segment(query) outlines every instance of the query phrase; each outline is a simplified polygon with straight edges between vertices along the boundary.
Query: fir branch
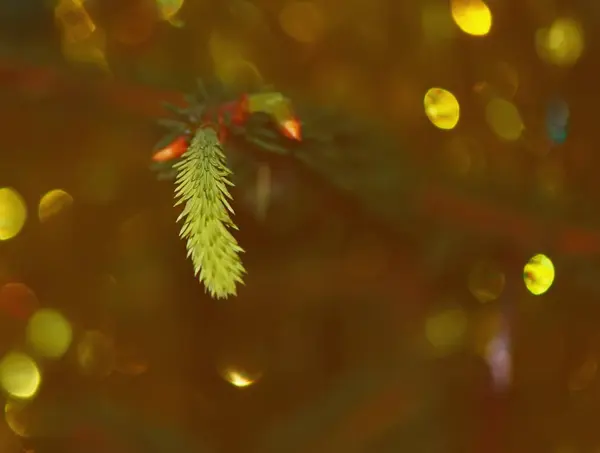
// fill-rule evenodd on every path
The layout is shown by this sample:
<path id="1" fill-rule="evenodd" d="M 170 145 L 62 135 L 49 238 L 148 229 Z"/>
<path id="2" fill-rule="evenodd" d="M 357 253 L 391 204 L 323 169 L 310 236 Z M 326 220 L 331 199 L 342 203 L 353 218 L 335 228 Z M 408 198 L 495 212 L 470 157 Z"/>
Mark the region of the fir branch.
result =
<path id="1" fill-rule="evenodd" d="M 211 296 L 218 299 L 236 295 L 236 285 L 243 282 L 242 277 L 245 271 L 239 255 L 243 251 L 229 229 L 237 229 L 230 216 L 234 212 L 229 202 L 231 195 L 228 188 L 234 184 L 230 181 L 231 172 L 227 166 L 224 153 L 215 131 L 210 128 L 199 128 L 193 138 L 187 151 L 174 166 L 177 173 L 175 184 L 176 205 L 182 204 L 184 208 L 176 221 L 184 220 L 180 233 L 181 237 L 186 240 L 186 247 L 194 267 L 194 272 L 205 286 Z"/>

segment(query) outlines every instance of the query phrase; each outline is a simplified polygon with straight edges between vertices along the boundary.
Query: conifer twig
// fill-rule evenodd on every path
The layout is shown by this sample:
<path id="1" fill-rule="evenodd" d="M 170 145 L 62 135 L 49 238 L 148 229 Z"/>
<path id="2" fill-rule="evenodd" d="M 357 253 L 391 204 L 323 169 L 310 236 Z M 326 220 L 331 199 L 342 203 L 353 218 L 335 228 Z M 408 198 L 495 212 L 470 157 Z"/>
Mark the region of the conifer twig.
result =
<path id="1" fill-rule="evenodd" d="M 183 210 L 177 220 L 184 221 L 179 235 L 186 240 L 186 249 L 194 267 L 194 271 L 212 297 L 219 299 L 237 294 L 237 283 L 243 283 L 242 276 L 246 272 L 239 256 L 243 251 L 229 229 L 237 229 L 230 216 L 234 213 L 230 203 L 231 197 L 229 189 L 233 184 L 230 179 L 231 172 L 227 166 L 225 155 L 216 133 L 212 128 L 199 128 L 192 139 L 188 149 L 174 166 L 177 173 L 175 184 L 176 205 L 183 205 Z"/>

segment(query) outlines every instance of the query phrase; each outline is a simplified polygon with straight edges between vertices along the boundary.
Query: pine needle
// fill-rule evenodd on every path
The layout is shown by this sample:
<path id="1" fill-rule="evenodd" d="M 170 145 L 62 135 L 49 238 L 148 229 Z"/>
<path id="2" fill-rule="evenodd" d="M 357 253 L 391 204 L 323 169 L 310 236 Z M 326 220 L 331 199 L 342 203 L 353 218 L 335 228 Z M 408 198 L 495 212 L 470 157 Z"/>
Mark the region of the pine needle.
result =
<path id="1" fill-rule="evenodd" d="M 243 251 L 229 229 L 237 229 L 230 216 L 234 213 L 229 201 L 232 198 L 228 188 L 234 184 L 230 181 L 231 172 L 226 165 L 226 159 L 221 145 L 215 131 L 210 128 L 199 128 L 188 149 L 174 166 L 177 173 L 175 184 L 176 205 L 184 205 L 183 210 L 176 221 L 184 220 L 179 236 L 185 240 L 188 254 L 192 261 L 195 273 L 213 298 L 225 298 L 237 294 L 237 283 L 243 284 L 242 276 L 246 272 L 239 256 Z"/>

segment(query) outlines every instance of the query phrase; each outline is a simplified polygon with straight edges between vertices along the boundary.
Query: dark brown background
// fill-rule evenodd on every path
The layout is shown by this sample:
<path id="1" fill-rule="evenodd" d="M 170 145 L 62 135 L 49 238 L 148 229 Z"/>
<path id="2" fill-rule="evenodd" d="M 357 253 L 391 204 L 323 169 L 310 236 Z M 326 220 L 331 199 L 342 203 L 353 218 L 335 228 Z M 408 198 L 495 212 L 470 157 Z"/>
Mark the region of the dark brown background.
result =
<path id="1" fill-rule="evenodd" d="M 100 359 L 148 365 L 141 375 L 115 372 L 103 378 L 81 376 L 70 357 L 44 367 L 44 387 L 32 407 L 31 437 L 21 442 L 38 453 L 80 451 L 117 452 L 387 452 L 403 450 L 430 452 L 592 452 L 600 448 L 596 425 L 599 406 L 597 381 L 591 376 L 580 391 L 570 384 L 586 361 L 595 361 L 599 351 L 597 293 L 597 157 L 595 151 L 597 111 L 596 26 L 600 12 L 593 2 L 489 1 L 495 19 L 492 34 L 482 40 L 457 33 L 446 41 L 431 45 L 421 28 L 421 11 L 427 2 L 389 1 L 323 2 L 343 18 L 313 45 L 297 44 L 278 28 L 279 1 L 257 1 L 258 27 L 227 2 L 187 0 L 182 10 L 183 29 L 158 21 L 145 41 L 125 44 L 117 31 L 152 7 L 143 1 L 89 1 L 90 15 L 107 33 L 106 58 L 112 74 L 64 58 L 50 1 L 10 0 L 0 6 L 0 185 L 16 187 L 34 212 L 41 194 L 62 187 L 74 197 L 73 208 L 41 226 L 32 215 L 20 236 L 0 245 L 2 282 L 21 281 L 34 290 L 41 304 L 61 309 L 71 318 L 77 336 L 87 329 L 101 329 L 116 344 L 96 351 Z M 441 187 L 434 195 L 399 200 L 423 211 L 414 238 L 396 234 L 393 227 L 365 214 L 330 184 L 312 191 L 294 162 L 274 174 L 276 189 L 266 222 L 256 218 L 251 186 L 236 190 L 237 217 L 249 275 L 238 299 L 211 301 L 193 276 L 177 233 L 170 183 L 157 181 L 146 165 L 153 145 L 160 134 L 152 120 L 161 113 L 158 103 L 192 87 L 195 77 L 211 75 L 211 59 L 206 45 L 214 28 L 245 43 L 264 80 L 283 90 L 301 92 L 314 103 L 323 102 L 348 72 L 351 88 L 340 100 L 351 115 L 366 116 L 392 127 L 432 187 Z M 495 67 L 507 61 L 520 77 L 515 99 L 528 129 L 525 141 L 515 145 L 500 144 L 485 125 L 476 83 L 505 83 Z M 535 52 L 534 33 L 561 13 L 577 17 L 586 29 L 586 53 L 574 68 L 558 69 L 541 62 Z M 471 338 L 490 313 L 507 319 L 512 337 L 514 378 L 506 393 L 495 393 L 486 363 L 477 354 Z M 443 357 L 432 355 L 424 336 L 425 319 L 448 305 L 459 306 L 468 314 L 470 334 L 458 350 Z M 447 175 L 443 151 L 454 134 L 474 140 L 487 161 L 487 172 L 476 185 Z M 434 129 L 423 113 L 422 97 L 430 86 L 445 86 L 459 98 L 463 113 L 458 131 L 444 132 Z M 481 259 L 497 261 L 508 281 L 499 301 L 483 307 L 467 291 L 468 272 Z M 538 299 L 527 294 L 521 279 L 522 267 L 533 252 L 556 252 L 557 280 L 550 293 Z M 569 102 L 572 129 L 565 145 L 547 151 L 544 127 L 545 104 L 557 94 Z M 565 177 L 559 201 L 530 210 L 535 170 L 549 162 L 560 166 Z M 247 389 L 235 389 L 218 374 L 222 366 L 233 366 L 261 379 Z M 583 253 L 560 253 L 563 230 L 584 237 Z M 12 348 L 22 335 L 12 320 L 4 320 L 1 348 Z M 318 81 L 329 67 L 340 68 L 329 84 Z M 5 432 L 6 452 L 19 451 Z"/>

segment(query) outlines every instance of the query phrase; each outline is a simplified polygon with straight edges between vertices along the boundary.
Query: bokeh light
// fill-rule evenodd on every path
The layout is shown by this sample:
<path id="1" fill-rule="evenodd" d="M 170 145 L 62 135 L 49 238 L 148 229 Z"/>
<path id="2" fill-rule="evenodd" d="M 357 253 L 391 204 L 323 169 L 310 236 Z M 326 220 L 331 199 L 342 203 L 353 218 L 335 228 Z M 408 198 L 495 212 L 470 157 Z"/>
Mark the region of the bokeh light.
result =
<path id="1" fill-rule="evenodd" d="M 71 41 L 67 39 L 63 39 L 62 46 L 62 55 L 69 61 L 75 63 L 81 63 L 95 66 L 108 73 L 110 70 L 105 54 L 106 40 L 106 33 L 102 30 L 98 28 L 88 39 L 81 41 Z"/>
<path id="2" fill-rule="evenodd" d="M 25 202 L 18 192 L 11 188 L 0 188 L 0 241 L 3 241 L 11 239 L 18 235 L 24 226 L 27 218 L 27 210 Z"/>
<path id="3" fill-rule="evenodd" d="M 425 93 L 424 102 L 425 112 L 432 124 L 440 129 L 449 130 L 455 128 L 459 121 L 460 115 L 460 106 L 456 97 L 450 92 L 441 88 L 431 88 Z"/>
<path id="4" fill-rule="evenodd" d="M 465 311 L 459 308 L 449 308 L 432 315 L 426 320 L 425 329 L 426 338 L 434 349 L 436 354 L 445 355 L 455 351 L 462 343 L 465 337 L 468 321 Z"/>
<path id="5" fill-rule="evenodd" d="M 73 197 L 65 191 L 61 189 L 53 189 L 44 194 L 40 200 L 38 211 L 38 217 L 41 222 L 45 222 L 71 206 L 73 202 Z"/>
<path id="6" fill-rule="evenodd" d="M 251 374 L 244 370 L 239 369 L 235 367 L 228 367 L 223 370 L 222 375 L 224 379 L 235 387 L 244 388 L 254 384 L 260 376 L 258 375 Z"/>
<path id="7" fill-rule="evenodd" d="M 184 5 L 184 0 L 156 0 L 157 8 L 162 19 L 168 21 L 173 21 L 176 17 L 176 16 Z"/>
<path id="8" fill-rule="evenodd" d="M 54 13 L 55 19 L 61 30 L 62 34 L 62 52 L 64 57 L 71 62 L 91 64 L 96 66 L 106 71 L 109 70 L 105 54 L 106 40 L 105 30 L 97 27 L 87 10 L 82 0 L 60 0 L 55 4 Z"/>
<path id="9" fill-rule="evenodd" d="M 562 144 L 567 140 L 570 111 L 568 104 L 563 99 L 555 99 L 548 103 L 546 118 L 546 127 L 549 138 L 556 144 Z"/>
<path id="10" fill-rule="evenodd" d="M 479 302 L 486 303 L 497 299 L 501 294 L 505 285 L 505 277 L 498 267 L 492 263 L 486 262 L 480 262 L 475 265 L 469 274 L 468 281 L 468 287 L 471 293 Z"/>
<path id="11" fill-rule="evenodd" d="M 492 15 L 490 9 L 484 1 L 480 0 L 452 0 L 451 5 L 452 17 L 459 28 L 464 32 L 470 35 L 477 36 L 485 36 L 490 32 L 492 25 Z"/>
<path id="12" fill-rule="evenodd" d="M 548 291 L 554 282 L 555 274 L 555 269 L 551 260 L 545 255 L 541 254 L 537 254 L 530 259 L 524 268 L 524 281 L 527 289 L 534 295 L 541 295 Z"/>
<path id="13" fill-rule="evenodd" d="M 515 105 L 504 99 L 498 98 L 494 98 L 488 102 L 486 109 L 486 119 L 491 128 L 497 136 L 504 140 L 511 141 L 519 139 L 524 129 L 524 125 L 520 114 Z"/>
<path id="14" fill-rule="evenodd" d="M 208 39 L 208 50 L 216 66 L 220 65 L 222 61 L 233 60 L 242 58 L 245 51 L 243 44 L 237 40 L 232 39 L 223 32 L 217 29 L 213 29 Z"/>
<path id="15" fill-rule="evenodd" d="M 540 29 L 536 34 L 536 46 L 539 57 L 549 63 L 559 66 L 571 66 L 577 62 L 583 53 L 584 47 L 584 39 L 582 27 L 576 20 L 568 18 L 559 18 L 547 29 Z"/>
<path id="16" fill-rule="evenodd" d="M 23 283 L 17 282 L 11 282 L 2 286 L 0 290 L 0 311 L 4 314 L 6 314 L 13 318 L 24 320 L 28 319 L 37 308 L 39 304 L 38 298 L 33 290 Z"/>
<path id="17" fill-rule="evenodd" d="M 511 382 L 513 369 L 510 339 L 508 335 L 508 330 L 505 328 L 491 341 L 486 349 L 486 353 L 485 358 L 491 373 L 496 390 L 505 390 Z"/>
<path id="18" fill-rule="evenodd" d="M 41 373 L 35 361 L 26 354 L 18 352 L 10 352 L 1 359 L 0 364 L 0 383 L 5 392 L 14 398 L 23 399 L 30 399 L 35 396 L 41 383 Z"/>
<path id="19" fill-rule="evenodd" d="M 59 0 L 56 4 L 54 11 L 55 18 L 58 24 L 62 26 L 64 39 L 70 42 L 80 42 L 90 38 L 97 28 L 87 11 L 83 5 L 83 1 L 79 0 Z"/>
<path id="20" fill-rule="evenodd" d="M 116 353 L 114 343 L 112 339 L 102 332 L 95 330 L 91 330 L 84 333 L 77 346 L 77 362 L 82 373 L 89 376 L 102 378 L 108 376 L 114 371 L 116 363 Z"/>
<path id="21" fill-rule="evenodd" d="M 6 402 L 4 411 L 6 423 L 15 434 L 20 437 L 26 438 L 31 436 L 31 420 L 32 416 L 29 403 L 28 401 L 10 399 Z"/>
<path id="22" fill-rule="evenodd" d="M 28 342 L 34 351 L 41 356 L 53 359 L 57 359 L 63 356 L 67 352 L 72 340 L 72 329 L 68 320 L 58 311 L 51 309 L 39 309 L 29 320 L 26 333 Z"/>
<path id="23" fill-rule="evenodd" d="M 239 58 L 226 60 L 222 58 L 216 66 L 217 77 L 223 84 L 244 91 L 252 91 L 262 85 L 263 80 L 260 72 L 255 64 L 245 59 Z"/>
<path id="24" fill-rule="evenodd" d="M 248 0 L 238 0 L 231 3 L 228 6 L 232 17 L 242 29 L 253 31 L 264 31 L 269 28 L 266 22 L 265 10 L 259 5 L 252 1 Z"/>

